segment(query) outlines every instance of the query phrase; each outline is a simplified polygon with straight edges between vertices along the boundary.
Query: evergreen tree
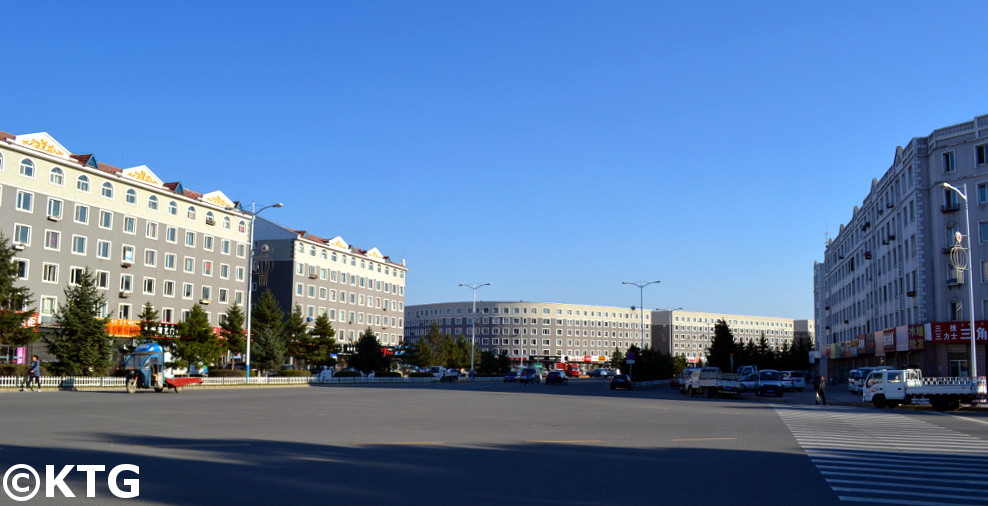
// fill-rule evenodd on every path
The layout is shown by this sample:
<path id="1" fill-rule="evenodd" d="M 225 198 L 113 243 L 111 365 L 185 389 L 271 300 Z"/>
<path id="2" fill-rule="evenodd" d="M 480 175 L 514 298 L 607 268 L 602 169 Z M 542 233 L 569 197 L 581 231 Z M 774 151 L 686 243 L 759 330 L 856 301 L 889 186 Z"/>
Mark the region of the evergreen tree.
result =
<path id="1" fill-rule="evenodd" d="M 302 314 L 302 309 L 300 305 L 296 304 L 295 308 L 288 318 L 285 327 L 287 342 L 287 353 L 291 357 L 305 361 L 307 353 L 310 347 L 309 330 L 305 320 Z"/>
<path id="2" fill-rule="evenodd" d="M 610 367 L 616 369 L 621 369 L 625 364 L 625 359 L 626 357 L 616 346 L 610 358 Z"/>
<path id="3" fill-rule="evenodd" d="M 356 351 L 350 359 L 349 365 L 354 368 L 364 373 L 375 372 L 386 372 L 389 368 L 389 361 L 383 353 L 381 344 L 373 332 L 371 328 L 367 328 L 360 336 L 356 344 Z"/>
<path id="4" fill-rule="evenodd" d="M 215 333 L 210 325 L 208 316 L 199 304 L 193 304 L 188 319 L 178 324 L 176 330 L 178 335 L 174 341 L 175 352 L 180 361 L 186 365 L 211 365 L 218 362 L 223 352 L 223 344 Z"/>
<path id="5" fill-rule="evenodd" d="M 714 336 L 710 347 L 707 351 L 707 361 L 709 366 L 718 367 L 723 371 L 731 371 L 731 356 L 735 353 L 736 349 L 735 339 L 726 320 L 721 319 L 716 322 L 714 329 Z"/>
<path id="6" fill-rule="evenodd" d="M 156 311 L 153 305 L 150 301 L 146 301 L 141 312 L 138 316 L 140 320 L 140 329 L 139 340 L 142 342 L 153 342 L 161 338 L 159 331 L 160 324 L 158 311 Z"/>
<path id="7" fill-rule="evenodd" d="M 26 326 L 27 322 L 35 313 L 35 309 L 28 307 L 33 303 L 31 291 L 25 287 L 17 287 L 16 282 L 20 278 L 17 265 L 13 263 L 14 250 L 8 243 L 7 239 L 0 233 L 0 344 L 19 346 L 25 345 L 39 338 L 35 328 Z"/>
<path id="8" fill-rule="evenodd" d="M 405 360 L 410 364 L 420 368 L 426 368 L 432 365 L 436 362 L 434 353 L 428 339 L 425 337 L 421 337 L 416 340 L 415 347 L 411 349 L 410 356 Z"/>
<path id="9" fill-rule="evenodd" d="M 226 350 L 234 354 L 244 353 L 246 347 L 244 326 L 245 324 L 245 316 L 239 305 L 234 304 L 227 312 L 220 326 L 221 330 L 220 335 L 225 341 Z"/>
<path id="10" fill-rule="evenodd" d="M 287 341 L 285 332 L 284 313 L 272 292 L 267 288 L 259 297 L 256 306 L 252 312 L 252 330 L 253 336 L 248 336 L 252 341 L 252 366 L 256 365 L 260 370 L 278 370 L 284 362 L 287 351 Z"/>
<path id="11" fill-rule="evenodd" d="M 765 333 L 762 332 L 756 346 L 756 351 L 759 369 L 770 369 L 775 367 L 773 350 L 768 343 Z"/>
<path id="12" fill-rule="evenodd" d="M 315 321 L 313 327 L 310 331 L 310 349 L 308 353 L 307 359 L 312 366 L 334 366 L 338 361 L 331 355 L 339 353 L 339 346 L 335 338 L 335 331 L 327 315 L 325 313 L 318 316 Z"/>
<path id="13" fill-rule="evenodd" d="M 97 317 L 101 310 L 106 304 L 104 296 L 96 287 L 94 275 L 87 268 L 82 274 L 75 285 L 65 288 L 65 304 L 59 306 L 54 318 L 56 330 L 55 336 L 43 338 L 49 350 L 59 361 L 51 367 L 55 372 L 68 375 L 95 376 L 107 374 L 112 364 L 113 342 L 106 329 L 107 319 Z"/>

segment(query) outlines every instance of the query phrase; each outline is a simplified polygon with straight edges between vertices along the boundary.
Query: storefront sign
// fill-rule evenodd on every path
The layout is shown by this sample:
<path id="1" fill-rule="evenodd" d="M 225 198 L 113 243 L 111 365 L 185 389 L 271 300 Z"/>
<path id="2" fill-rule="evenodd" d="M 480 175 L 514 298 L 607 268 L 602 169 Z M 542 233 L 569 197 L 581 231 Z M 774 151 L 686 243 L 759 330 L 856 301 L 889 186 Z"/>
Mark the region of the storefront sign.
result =
<path id="1" fill-rule="evenodd" d="M 921 325 L 909 325 L 908 332 L 908 344 L 907 351 L 921 351 L 925 349 L 925 326 Z"/>
<path id="2" fill-rule="evenodd" d="M 955 322 L 933 322 L 930 324 L 931 332 L 931 341 L 938 343 L 949 343 L 970 342 L 969 322 L 953 321 Z M 988 341 L 988 322 L 984 321 L 975 321 L 977 341 Z"/>

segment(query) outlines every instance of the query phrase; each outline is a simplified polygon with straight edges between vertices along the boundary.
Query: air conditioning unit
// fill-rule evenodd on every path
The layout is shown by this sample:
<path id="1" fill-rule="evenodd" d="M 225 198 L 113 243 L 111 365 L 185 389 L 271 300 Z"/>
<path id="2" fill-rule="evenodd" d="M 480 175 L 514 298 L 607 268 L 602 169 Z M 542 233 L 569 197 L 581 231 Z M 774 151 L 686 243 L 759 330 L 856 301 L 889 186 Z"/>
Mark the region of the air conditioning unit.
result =
<path id="1" fill-rule="evenodd" d="M 208 299 L 206 298 L 202 298 L 199 300 L 199 304 L 203 305 L 207 305 L 211 303 L 212 302 Z"/>
<path id="2" fill-rule="evenodd" d="M 206 224 L 209 225 L 215 225 L 215 219 L 211 218 L 206 218 Z"/>
<path id="3" fill-rule="evenodd" d="M 318 274 L 313 272 L 310 272 L 308 276 L 311 279 L 316 279 L 318 278 Z"/>
<path id="4" fill-rule="evenodd" d="M 60 218 L 56 216 L 52 215 L 48 215 L 47 218 L 49 221 L 56 222 L 60 221 Z"/>
<path id="5" fill-rule="evenodd" d="M 13 244 L 13 249 L 17 251 L 22 251 L 25 249 L 25 245 L 21 244 Z"/>
<path id="6" fill-rule="evenodd" d="M 132 294 L 132 292 L 127 290 L 121 290 L 119 294 L 120 298 L 129 298 Z"/>
<path id="7" fill-rule="evenodd" d="M 125 268 L 129 267 L 133 265 L 133 263 L 134 262 L 125 260 L 126 261 L 122 261 L 121 266 Z"/>

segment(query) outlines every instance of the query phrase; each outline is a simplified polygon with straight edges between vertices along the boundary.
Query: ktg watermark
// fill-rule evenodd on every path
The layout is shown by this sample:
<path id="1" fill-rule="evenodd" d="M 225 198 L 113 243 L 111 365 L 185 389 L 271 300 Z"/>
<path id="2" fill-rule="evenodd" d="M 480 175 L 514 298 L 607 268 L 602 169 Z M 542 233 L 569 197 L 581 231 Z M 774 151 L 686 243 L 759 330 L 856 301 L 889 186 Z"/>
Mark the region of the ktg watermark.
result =
<path id="1" fill-rule="evenodd" d="M 65 481 L 73 471 L 86 474 L 86 497 L 96 497 L 97 474 L 106 472 L 106 465 L 66 465 L 57 470 L 55 465 L 45 465 L 44 481 L 34 467 L 24 464 L 17 464 L 7 469 L 3 477 L 3 488 L 8 497 L 16 501 L 27 501 L 33 498 L 44 488 L 44 497 L 49 498 L 60 497 L 71 498 L 77 496 Z M 131 464 L 121 464 L 112 467 L 106 475 L 106 483 L 109 490 L 115 497 L 127 499 L 139 497 L 140 489 L 140 481 L 138 477 L 140 473 L 139 466 Z M 129 473 L 122 477 L 122 473 Z"/>

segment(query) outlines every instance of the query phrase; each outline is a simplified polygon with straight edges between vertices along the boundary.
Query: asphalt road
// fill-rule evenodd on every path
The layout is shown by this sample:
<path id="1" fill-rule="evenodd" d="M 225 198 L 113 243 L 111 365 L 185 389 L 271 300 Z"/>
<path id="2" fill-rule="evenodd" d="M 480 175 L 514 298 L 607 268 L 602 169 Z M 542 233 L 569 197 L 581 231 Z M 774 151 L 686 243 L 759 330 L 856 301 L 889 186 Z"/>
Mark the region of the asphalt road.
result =
<path id="1" fill-rule="evenodd" d="M 0 472 L 24 463 L 39 471 L 39 482 L 50 482 L 43 469 L 50 464 L 55 475 L 69 465 L 139 465 L 140 475 L 122 471 L 115 482 L 126 493 L 126 478 L 139 478 L 139 498 L 115 499 L 107 485 L 107 472 L 66 471 L 63 482 L 78 497 L 70 503 L 193 504 L 247 504 L 302 503 L 492 505 L 786 504 L 819 505 L 839 504 L 844 495 L 823 473 L 826 467 L 807 455 L 805 435 L 798 441 L 799 417 L 827 428 L 848 415 L 914 418 L 981 441 L 988 441 L 988 419 L 983 412 L 947 416 L 905 410 L 885 411 L 853 406 L 814 406 L 811 392 L 787 394 L 784 398 L 691 399 L 667 388 L 610 392 L 606 380 L 579 380 L 563 386 L 486 383 L 219 389 L 187 389 L 180 394 L 144 391 L 131 395 L 121 392 L 8 392 L 0 394 Z M 56 485 L 49 500 L 44 484 L 29 504 L 64 504 L 70 502 Z M 832 400 L 850 402 L 854 399 L 833 388 Z M 29 476 L 16 483 L 29 491 L 34 484 Z M 88 480 L 94 483 L 94 498 L 86 499 Z M 0 491 L 0 504 L 12 502 Z"/>

